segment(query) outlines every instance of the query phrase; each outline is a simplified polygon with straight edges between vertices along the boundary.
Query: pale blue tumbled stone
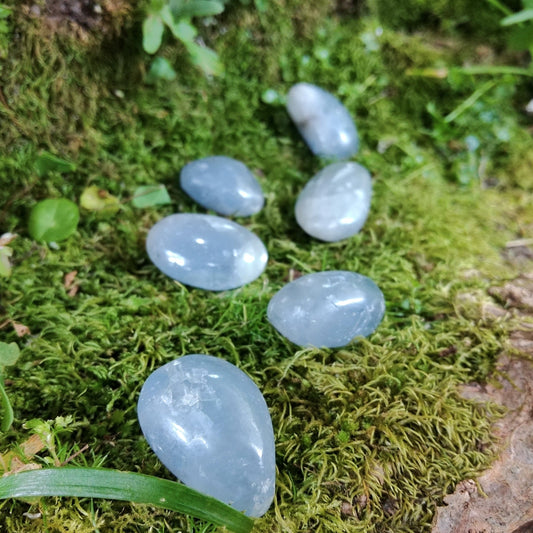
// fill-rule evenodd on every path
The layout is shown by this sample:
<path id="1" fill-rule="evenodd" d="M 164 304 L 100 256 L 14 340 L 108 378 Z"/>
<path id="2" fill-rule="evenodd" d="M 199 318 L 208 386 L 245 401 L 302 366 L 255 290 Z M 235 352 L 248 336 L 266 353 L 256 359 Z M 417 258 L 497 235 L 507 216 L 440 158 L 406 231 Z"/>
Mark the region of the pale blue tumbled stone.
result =
<path id="1" fill-rule="evenodd" d="M 360 274 L 347 271 L 327 271 L 305 275 L 291 282 L 278 291 L 269 302 L 267 316 L 272 325 L 284 336 L 294 343 L 301 346 L 330 347 L 339 347 L 348 344 L 356 337 L 369 335 L 375 330 L 382 320 L 385 310 L 385 302 L 382 292 L 372 280 Z"/>
<path id="2" fill-rule="evenodd" d="M 262 273 L 267 263 L 268 256 L 265 246 L 255 234 L 235 222 L 217 216 L 200 214 L 174 214 L 164 218 L 155 224 L 149 231 L 146 242 L 146 249 L 151 260 L 163 273 L 184 284 L 208 290 L 218 291 L 232 289 L 253 281 Z"/>
<path id="3" fill-rule="evenodd" d="M 212 156 L 193 161 L 184 166 L 180 174 L 180 185 L 188 195 L 205 208 L 213 210 L 223 215 L 246 216 L 255 214 L 261 210 L 264 204 L 264 197 L 260 184 L 250 170 L 241 162 L 227 156 Z"/>
<path id="4" fill-rule="evenodd" d="M 152 373 L 143 385 L 138 402 L 138 417 L 141 428 L 151 448 L 166 467 L 187 486 L 218 499 L 251 517 L 259 517 L 267 511 L 274 497 L 275 477 L 275 452 L 273 428 L 266 402 L 255 383 L 242 371 L 227 361 L 203 354 L 191 354 L 169 362 Z"/>
<path id="5" fill-rule="evenodd" d="M 321 240 L 331 242 L 341 240 L 356 234 L 363 226 L 369 213 L 372 193 L 372 181 L 368 170 L 359 164 L 351 162 L 339 162 L 327 166 L 311 179 L 300 193 L 295 206 L 295 214 L 298 224 L 310 235 Z"/>
<path id="6" fill-rule="evenodd" d="M 287 108 L 288 112 L 304 139 L 313 153 L 320 156 L 338 159 L 348 159 L 357 153 L 359 146 L 359 140 L 357 130 L 353 120 L 345 106 L 332 94 L 315 85 L 302 82 L 292 86 L 287 96 Z"/>

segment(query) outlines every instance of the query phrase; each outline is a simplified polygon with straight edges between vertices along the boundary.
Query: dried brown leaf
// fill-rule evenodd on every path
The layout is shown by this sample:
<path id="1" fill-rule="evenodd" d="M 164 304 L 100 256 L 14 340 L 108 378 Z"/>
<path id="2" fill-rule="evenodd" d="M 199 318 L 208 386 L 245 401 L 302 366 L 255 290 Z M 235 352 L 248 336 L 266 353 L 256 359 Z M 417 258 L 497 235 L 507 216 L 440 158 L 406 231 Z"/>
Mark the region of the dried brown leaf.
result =
<path id="1" fill-rule="evenodd" d="M 73 297 L 77 294 L 79 289 L 79 285 L 75 285 L 71 287 L 67 294 L 68 294 L 69 297 Z"/>
<path id="2" fill-rule="evenodd" d="M 69 289 L 72 285 L 75 279 L 78 272 L 77 270 L 73 270 L 73 271 L 67 273 L 64 277 L 63 282 L 65 289 Z"/>
<path id="3" fill-rule="evenodd" d="M 18 337 L 21 337 L 32 334 L 29 328 L 23 324 L 12 321 L 12 325 Z"/>

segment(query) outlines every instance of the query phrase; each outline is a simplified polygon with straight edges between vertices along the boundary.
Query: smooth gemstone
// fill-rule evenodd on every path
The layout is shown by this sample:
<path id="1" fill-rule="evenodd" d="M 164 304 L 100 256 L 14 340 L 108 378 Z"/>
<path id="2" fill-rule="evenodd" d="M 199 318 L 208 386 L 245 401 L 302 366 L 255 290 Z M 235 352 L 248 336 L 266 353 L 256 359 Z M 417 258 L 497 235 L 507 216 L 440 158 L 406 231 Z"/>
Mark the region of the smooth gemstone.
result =
<path id="1" fill-rule="evenodd" d="M 200 214 L 174 214 L 164 218 L 155 224 L 149 231 L 146 242 L 146 249 L 151 260 L 163 273 L 184 284 L 208 290 L 218 291 L 232 289 L 253 281 L 262 273 L 267 263 L 268 256 L 265 246 L 255 234 L 235 222 L 217 216 Z"/>
<path id="2" fill-rule="evenodd" d="M 287 96 L 287 109 L 289 114 L 306 142 L 313 153 L 320 156 L 338 159 L 348 159 L 357 153 L 359 145 L 358 133 L 352 117 L 344 105 L 332 94 L 315 85 L 303 82 L 295 85 L 291 88 Z"/>
<path id="3" fill-rule="evenodd" d="M 286 285 L 273 296 L 268 305 L 267 316 L 272 325 L 284 336 L 294 343 L 301 346 L 330 347 L 338 347 L 347 345 L 356 337 L 365 337 L 371 334 L 381 322 L 385 311 L 385 302 L 382 292 L 372 280 L 358 273 L 347 271 L 327 271 L 305 275 Z"/>
<path id="4" fill-rule="evenodd" d="M 264 204 L 264 197 L 260 184 L 250 170 L 242 162 L 226 156 L 213 156 L 190 162 L 184 166 L 180 174 L 180 185 L 188 195 L 205 208 L 213 210 L 223 215 L 246 216 L 252 215 L 260 211 Z"/>
<path id="5" fill-rule="evenodd" d="M 252 517 L 259 517 L 267 511 L 274 497 L 275 477 L 275 450 L 273 428 L 267 405 L 257 386 L 245 373 L 227 361 L 209 355 L 191 354 L 169 362 L 152 373 L 143 385 L 138 402 L 138 417 L 141 428 L 151 448 L 166 467 L 187 486 L 217 499 Z"/>
<path id="6" fill-rule="evenodd" d="M 372 193 L 372 182 L 370 174 L 367 169 L 357 163 L 349 162 L 339 162 L 327 166 L 312 178 L 305 186 L 298 197 L 295 207 L 295 214 L 298 224 L 310 235 L 321 240 L 331 242 L 341 240 L 356 234 L 363 226 L 369 213 Z"/>

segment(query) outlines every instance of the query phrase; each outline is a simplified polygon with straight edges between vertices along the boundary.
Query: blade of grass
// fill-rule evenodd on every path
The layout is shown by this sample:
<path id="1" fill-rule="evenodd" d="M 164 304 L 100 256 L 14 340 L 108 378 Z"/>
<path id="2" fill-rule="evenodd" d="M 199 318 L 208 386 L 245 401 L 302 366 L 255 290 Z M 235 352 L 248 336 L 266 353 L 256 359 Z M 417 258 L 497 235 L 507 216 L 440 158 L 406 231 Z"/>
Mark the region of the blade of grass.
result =
<path id="1" fill-rule="evenodd" d="M 499 1 L 500 0 L 487 0 L 488 3 L 499 10 L 505 15 L 510 15 L 514 12 L 510 9 Z"/>
<path id="2" fill-rule="evenodd" d="M 508 26 L 528 21 L 533 19 L 533 8 L 525 9 L 521 11 L 508 16 L 501 20 L 501 26 Z"/>
<path id="3" fill-rule="evenodd" d="M 0 374 L 0 407 L 3 412 L 3 415 L 0 426 L 0 430 L 3 432 L 7 432 L 11 425 L 14 419 L 14 415 L 12 407 L 8 397 L 3 385 L 3 379 Z"/>
<path id="4" fill-rule="evenodd" d="M 455 109 L 451 112 L 444 118 L 444 122 L 448 123 L 452 122 L 465 111 L 469 108 L 482 96 L 496 85 L 498 81 L 490 80 L 484 84 L 478 89 Z"/>
<path id="5" fill-rule="evenodd" d="M 248 533 L 253 527 L 254 520 L 214 498 L 202 494 L 179 483 L 141 474 L 101 468 L 62 467 L 22 472 L 0 478 L 0 499 L 42 496 L 62 496 L 104 498 L 151 505 L 191 515 L 225 527 L 235 533 Z"/>

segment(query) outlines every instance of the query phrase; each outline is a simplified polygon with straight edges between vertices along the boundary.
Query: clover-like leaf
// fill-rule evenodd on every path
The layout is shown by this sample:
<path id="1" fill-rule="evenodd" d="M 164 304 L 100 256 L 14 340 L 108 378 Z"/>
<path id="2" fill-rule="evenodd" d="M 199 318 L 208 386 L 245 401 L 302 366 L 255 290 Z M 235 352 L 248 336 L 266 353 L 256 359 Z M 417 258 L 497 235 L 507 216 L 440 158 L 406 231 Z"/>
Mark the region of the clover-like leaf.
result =
<path id="1" fill-rule="evenodd" d="M 149 84 L 153 84 L 159 80 L 171 81 L 175 79 L 177 75 L 174 69 L 167 59 L 160 57 L 156 57 L 152 62 L 149 70 L 144 81 Z"/>
<path id="2" fill-rule="evenodd" d="M 75 203 L 65 198 L 58 198 L 56 199 L 48 199 L 38 202 L 33 208 L 30 214 L 28 226 L 28 230 L 32 238 L 38 241 L 51 242 L 57 242 L 65 239 L 75 232 L 79 219 L 79 209 Z"/>
<path id="3" fill-rule="evenodd" d="M 149 14 L 143 23 L 143 49 L 150 54 L 154 54 L 159 48 L 161 46 L 164 29 L 164 25 L 161 17 L 156 14 Z"/>

